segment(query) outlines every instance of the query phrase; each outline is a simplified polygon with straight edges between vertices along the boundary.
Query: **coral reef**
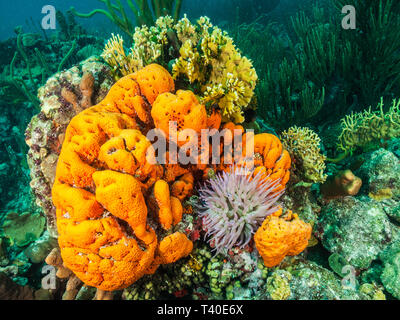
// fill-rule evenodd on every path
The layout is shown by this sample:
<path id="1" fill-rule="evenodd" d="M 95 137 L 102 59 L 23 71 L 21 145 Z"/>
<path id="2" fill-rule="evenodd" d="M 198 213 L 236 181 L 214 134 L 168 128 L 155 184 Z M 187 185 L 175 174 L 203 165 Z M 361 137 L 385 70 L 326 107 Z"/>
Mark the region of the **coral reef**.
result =
<path id="1" fill-rule="evenodd" d="M 87 14 L 56 11 L 57 31 L 47 32 L 30 19 L 29 33 L 16 26 L 14 38 L 0 42 L 2 71 L 0 77 L 0 145 L 4 150 L 0 155 L 0 299 L 127 300 L 180 299 L 215 300 L 371 300 L 400 299 L 400 159 L 399 112 L 400 108 L 399 49 L 400 4 L 393 0 L 339 0 L 293 4 L 288 1 L 233 0 L 222 10 L 202 10 L 208 5 L 217 8 L 217 4 L 208 0 L 193 13 L 196 4 L 175 0 L 99 0 L 106 9 L 95 9 Z M 87 34 L 74 17 L 88 18 L 101 13 L 128 36 L 124 39 L 115 32 L 109 40 Z M 357 30 L 342 30 L 340 9 L 349 3 L 357 8 Z M 182 3 L 191 8 L 182 19 L 180 13 Z M 108 33 L 102 26 L 96 25 L 95 35 Z M 200 12 L 217 16 L 215 25 Z M 45 290 L 42 281 L 56 286 Z M 236 16 L 228 9 L 237 7 Z M 195 22 L 187 17 L 201 17 Z"/>
<path id="2" fill-rule="evenodd" d="M 85 284 L 107 291 L 111 291 L 126 288 L 146 274 L 153 274 L 160 264 L 174 263 L 191 252 L 193 245 L 184 233 L 176 232 L 158 240 L 155 231 L 147 222 L 148 211 L 145 198 L 148 189 L 154 185 L 154 196 L 159 210 L 155 213 L 163 229 L 170 230 L 172 221 L 177 225 L 182 214 L 182 206 L 178 198 L 175 205 L 170 195 L 168 183 L 162 180 L 163 167 L 151 163 L 146 156 L 147 149 L 152 149 L 150 142 L 137 129 L 142 129 L 135 121 L 142 121 L 145 126 L 150 124 L 150 119 L 146 117 L 150 103 L 156 103 L 161 96 L 175 89 L 173 80 L 166 70 L 157 65 L 150 65 L 135 74 L 122 78 L 115 84 L 102 102 L 82 112 L 72 119 L 67 129 L 57 168 L 56 176 L 52 191 L 53 200 L 57 209 L 57 223 L 61 253 L 65 266 L 72 270 Z"/>
<path id="3" fill-rule="evenodd" d="M 327 177 L 324 173 L 326 156 L 323 155 L 320 150 L 320 138 L 315 132 L 308 128 L 300 128 L 295 126 L 290 128 L 286 131 L 282 132 L 281 137 L 282 143 L 284 147 L 291 155 L 293 159 L 292 171 L 296 177 L 295 180 L 301 182 L 324 183 Z"/>

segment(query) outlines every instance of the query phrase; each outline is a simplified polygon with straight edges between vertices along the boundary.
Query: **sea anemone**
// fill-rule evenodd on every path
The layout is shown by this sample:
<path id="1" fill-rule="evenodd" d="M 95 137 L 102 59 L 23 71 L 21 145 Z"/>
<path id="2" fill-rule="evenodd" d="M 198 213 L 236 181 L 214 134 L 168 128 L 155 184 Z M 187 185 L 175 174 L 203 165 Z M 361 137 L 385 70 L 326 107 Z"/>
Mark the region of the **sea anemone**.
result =
<path id="1" fill-rule="evenodd" d="M 284 191 L 275 192 L 275 188 L 281 181 L 262 178 L 259 174 L 254 177 L 246 173 L 244 168 L 235 167 L 229 172 L 224 172 L 207 182 L 205 186 L 199 190 L 201 203 L 199 215 L 202 217 L 204 229 L 217 255 L 224 249 L 229 249 L 235 246 L 245 247 L 250 241 L 253 235 L 260 226 L 267 216 L 278 210 L 278 208 L 275 204 Z"/>

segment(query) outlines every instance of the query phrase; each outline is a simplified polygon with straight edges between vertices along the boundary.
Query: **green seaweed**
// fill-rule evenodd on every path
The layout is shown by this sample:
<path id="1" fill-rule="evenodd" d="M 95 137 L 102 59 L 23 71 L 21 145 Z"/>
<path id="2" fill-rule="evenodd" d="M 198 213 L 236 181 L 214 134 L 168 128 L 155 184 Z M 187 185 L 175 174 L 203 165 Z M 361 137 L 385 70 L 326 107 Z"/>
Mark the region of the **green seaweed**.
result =
<path id="1" fill-rule="evenodd" d="M 335 0 L 331 3 L 316 4 L 298 12 L 288 19 L 290 24 L 271 23 L 264 27 L 257 22 L 237 26 L 232 33 L 239 47 L 246 50 L 246 54 L 254 60 L 254 65 L 260 78 L 257 89 L 258 115 L 264 120 L 279 130 L 295 125 L 319 124 L 323 118 L 325 122 L 345 115 L 351 111 L 359 111 L 366 105 L 374 105 L 383 96 L 385 102 L 400 95 L 400 38 L 397 31 L 400 24 L 400 3 L 393 0 Z M 340 24 L 343 17 L 341 10 L 344 5 L 355 5 L 357 12 L 357 30 L 344 30 Z"/>
<path id="2" fill-rule="evenodd" d="M 59 65 L 58 68 L 57 72 L 61 72 L 62 71 L 64 66 L 68 60 L 72 55 L 76 49 L 77 47 L 77 42 L 78 41 L 74 40 L 71 48 L 62 60 Z"/>
<path id="3" fill-rule="evenodd" d="M 134 16 L 136 21 L 136 25 L 141 26 L 145 25 L 152 26 L 158 17 L 166 15 L 171 15 L 176 21 L 179 17 L 179 15 L 182 5 L 182 0 L 151 0 L 151 8 L 147 0 L 127 0 L 126 2 Z M 71 12 L 76 16 L 82 18 L 90 18 L 97 14 L 102 14 L 104 15 L 126 33 L 130 36 L 133 36 L 135 26 L 129 18 L 124 6 L 120 0 L 116 0 L 114 4 L 109 0 L 98 0 L 106 5 L 107 9 L 99 9 L 97 8 L 88 13 L 80 13 L 76 11 L 74 7 L 71 7 Z"/>
<path id="4" fill-rule="evenodd" d="M 22 38 L 23 34 L 21 33 L 19 33 L 17 37 L 17 49 L 26 64 L 30 80 L 33 85 L 35 83 L 32 76 L 31 65 L 31 64 L 26 53 L 24 49 L 24 46 L 22 42 Z"/>
<path id="5" fill-rule="evenodd" d="M 40 105 L 39 101 L 36 96 L 32 95 L 32 94 L 23 79 L 19 79 L 15 77 L 14 72 L 15 64 L 19 51 L 17 51 L 14 55 L 14 56 L 10 64 L 10 76 L 12 84 L 23 94 L 25 95 L 30 102 L 34 105 L 37 110 L 40 110 Z"/>

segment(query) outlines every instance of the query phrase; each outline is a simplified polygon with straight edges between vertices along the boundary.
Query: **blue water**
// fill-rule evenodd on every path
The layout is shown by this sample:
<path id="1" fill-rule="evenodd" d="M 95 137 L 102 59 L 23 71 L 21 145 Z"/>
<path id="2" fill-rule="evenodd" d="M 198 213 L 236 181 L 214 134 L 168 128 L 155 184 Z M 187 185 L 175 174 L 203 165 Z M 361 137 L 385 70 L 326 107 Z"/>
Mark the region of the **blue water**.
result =
<path id="1" fill-rule="evenodd" d="M 44 5 L 53 5 L 56 9 L 65 13 L 72 5 L 76 8 L 78 12 L 88 13 L 95 8 L 105 8 L 104 4 L 97 0 L 72 0 L 67 1 L 63 0 L 13 0 L 11 5 L 10 1 L 0 0 L 0 41 L 4 40 L 15 35 L 14 30 L 16 26 L 23 26 L 25 32 L 40 32 L 40 23 L 43 18 L 42 9 Z M 236 14 L 235 9 L 234 2 L 239 0 L 183 0 L 183 3 L 181 12 L 187 14 L 189 18 L 196 18 L 202 15 L 206 15 L 210 17 L 215 24 L 228 20 L 233 20 Z M 77 18 L 77 21 L 86 28 L 92 34 L 98 32 L 104 34 L 119 31 L 104 15 L 96 15 L 90 19 L 83 19 Z M 289 3 L 289 5 L 295 5 L 306 0 L 281 0 L 281 3 Z M 272 0 L 258 0 L 267 2 Z M 126 11 L 130 14 L 128 6 Z M 125 4 L 125 0 L 120 1 Z M 258 13 L 262 14 L 262 9 Z M 33 20 L 34 26 L 32 25 Z"/>
<path id="2" fill-rule="evenodd" d="M 32 27 L 31 18 L 35 24 L 38 29 L 43 18 L 42 9 L 44 5 L 53 5 L 58 10 L 65 12 L 73 5 L 79 12 L 88 12 L 95 8 L 104 8 L 103 4 L 96 0 L 73 1 L 57 0 L 13 0 L 12 6 L 8 1 L 1 0 L 0 5 L 0 19 L 2 22 L 0 25 L 0 40 L 6 39 L 14 34 L 14 28 L 19 25 L 23 26 L 25 32 L 32 31 L 38 31 L 36 28 Z M 94 30 L 97 28 L 106 28 L 112 26 L 108 19 L 101 15 L 97 15 L 91 19 L 80 19 L 85 28 Z"/>

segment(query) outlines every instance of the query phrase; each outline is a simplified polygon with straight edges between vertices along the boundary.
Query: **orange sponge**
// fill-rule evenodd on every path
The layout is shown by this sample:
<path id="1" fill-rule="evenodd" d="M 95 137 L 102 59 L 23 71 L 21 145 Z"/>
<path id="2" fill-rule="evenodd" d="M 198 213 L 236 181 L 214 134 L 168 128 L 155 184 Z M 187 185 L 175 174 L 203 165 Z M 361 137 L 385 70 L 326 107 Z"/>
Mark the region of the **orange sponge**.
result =
<path id="1" fill-rule="evenodd" d="M 181 134 L 186 129 L 194 130 L 199 138 L 202 129 L 206 129 L 207 127 L 208 119 L 205 106 L 201 105 L 193 92 L 180 90 L 175 95 L 171 93 L 166 93 L 159 95 L 155 101 L 151 112 L 156 128 L 161 129 L 169 140 L 170 136 Z M 170 121 L 176 122 L 176 132 L 170 132 Z M 185 141 L 176 141 L 179 146 L 181 146 L 190 141 L 190 137 Z"/>
<path id="2" fill-rule="evenodd" d="M 289 211 L 288 215 L 285 219 L 279 216 L 283 213 L 281 208 L 279 211 L 272 215 L 267 217 L 260 228 L 257 231 L 254 236 L 255 243 L 258 251 L 263 258 L 265 266 L 272 267 L 279 265 L 285 256 L 292 256 L 297 255 L 303 251 L 308 245 L 308 241 L 311 236 L 312 226 L 299 219 L 297 215 L 293 214 Z"/>
<path id="3" fill-rule="evenodd" d="M 142 133 L 143 126 L 150 128 L 154 122 L 150 115 L 151 105 L 160 94 L 174 90 L 174 84 L 170 75 L 165 69 L 157 65 L 151 65 L 134 74 L 124 77 L 113 86 L 105 99 L 97 105 L 83 111 L 73 118 L 67 129 L 57 168 L 55 183 L 52 190 L 53 200 L 57 210 L 57 223 L 61 255 L 65 266 L 87 285 L 106 291 L 119 290 L 125 288 L 145 275 L 154 272 L 160 263 L 172 263 L 189 254 L 194 246 L 185 234 L 177 233 L 159 240 L 154 230 L 148 223 L 148 206 L 147 201 L 148 191 L 154 184 L 156 197 L 160 206 L 160 221 L 165 230 L 179 223 L 182 218 L 183 208 L 179 199 L 170 195 L 168 182 L 160 180 L 164 174 L 162 166 L 155 164 L 147 154 L 152 145 Z"/>

